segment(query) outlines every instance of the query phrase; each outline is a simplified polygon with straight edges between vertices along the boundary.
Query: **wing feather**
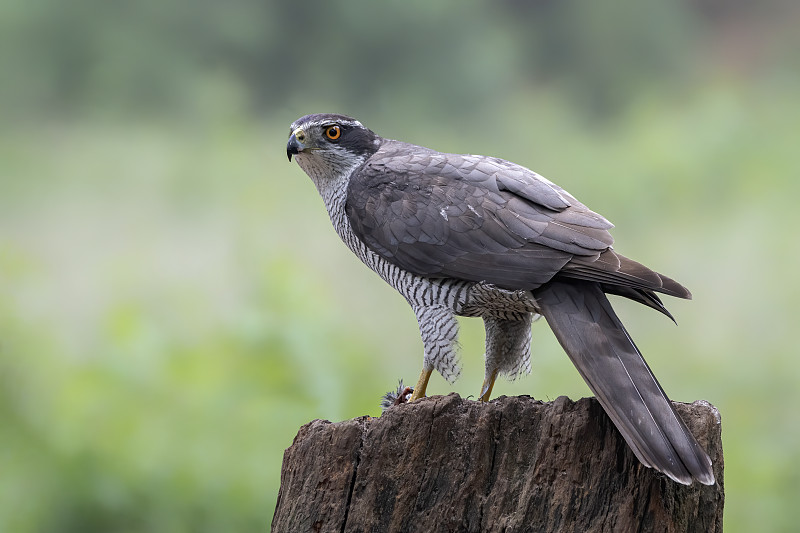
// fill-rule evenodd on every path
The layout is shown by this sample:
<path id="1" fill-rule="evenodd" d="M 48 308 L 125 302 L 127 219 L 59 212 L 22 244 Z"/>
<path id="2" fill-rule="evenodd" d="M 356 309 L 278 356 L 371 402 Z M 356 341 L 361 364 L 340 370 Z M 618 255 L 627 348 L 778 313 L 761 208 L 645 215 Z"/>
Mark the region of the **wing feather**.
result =
<path id="1" fill-rule="evenodd" d="M 400 268 L 426 277 L 447 277 L 488 282 L 508 289 L 535 289 L 558 275 L 629 287 L 638 290 L 653 290 L 686 297 L 689 292 L 677 283 L 611 251 L 613 239 L 608 231 L 613 225 L 600 215 L 591 211 L 563 189 L 528 169 L 500 159 L 473 155 L 446 154 L 396 141 L 385 141 L 382 146 L 350 179 L 345 208 L 353 232 L 372 250 Z"/>

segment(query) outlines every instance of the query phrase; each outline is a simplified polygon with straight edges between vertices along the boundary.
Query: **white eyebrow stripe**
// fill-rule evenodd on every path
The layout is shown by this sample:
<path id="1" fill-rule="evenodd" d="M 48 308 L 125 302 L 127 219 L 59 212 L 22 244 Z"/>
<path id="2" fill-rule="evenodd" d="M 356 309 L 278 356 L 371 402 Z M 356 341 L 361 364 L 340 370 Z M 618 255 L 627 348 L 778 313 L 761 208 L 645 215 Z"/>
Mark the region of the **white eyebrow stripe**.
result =
<path id="1" fill-rule="evenodd" d="M 341 120 L 330 118 L 332 119 L 317 120 L 296 124 L 292 123 L 291 127 L 293 132 L 303 128 L 316 127 L 333 124 L 337 124 L 347 126 L 364 128 L 363 126 L 358 120 Z"/>

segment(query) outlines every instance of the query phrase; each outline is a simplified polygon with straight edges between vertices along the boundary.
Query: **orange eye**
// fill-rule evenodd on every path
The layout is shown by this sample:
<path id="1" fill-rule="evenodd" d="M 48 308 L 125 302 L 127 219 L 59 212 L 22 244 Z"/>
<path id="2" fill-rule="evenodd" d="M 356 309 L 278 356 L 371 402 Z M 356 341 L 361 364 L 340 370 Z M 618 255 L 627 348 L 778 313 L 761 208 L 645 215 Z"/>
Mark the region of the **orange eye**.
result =
<path id="1" fill-rule="evenodd" d="M 337 125 L 333 125 L 326 128 L 325 133 L 326 137 L 331 140 L 336 140 L 340 138 L 341 134 L 341 128 Z"/>

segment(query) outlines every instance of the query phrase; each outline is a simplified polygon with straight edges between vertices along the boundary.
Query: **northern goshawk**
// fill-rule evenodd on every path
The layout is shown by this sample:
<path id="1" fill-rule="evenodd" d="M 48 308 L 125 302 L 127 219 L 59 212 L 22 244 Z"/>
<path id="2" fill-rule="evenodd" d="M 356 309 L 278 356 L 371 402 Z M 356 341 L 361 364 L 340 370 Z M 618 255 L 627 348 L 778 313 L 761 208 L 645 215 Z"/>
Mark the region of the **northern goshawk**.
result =
<path id="1" fill-rule="evenodd" d="M 681 420 L 605 296 L 618 294 L 671 316 L 655 292 L 690 299 L 690 292 L 677 282 L 613 251 L 610 223 L 560 187 L 522 166 L 494 157 L 450 154 L 380 137 L 353 118 L 335 114 L 311 114 L 291 124 L 287 152 L 309 176 L 320 193 L 336 232 L 355 255 L 406 298 L 416 315 L 424 347 L 423 369 L 410 401 L 424 397 L 429 377 L 435 368 L 451 383 L 459 374 L 456 348 L 458 327 L 456 316 L 482 317 L 486 329 L 485 376 L 479 400 L 488 401 L 497 376 L 530 372 L 531 320 L 543 315 L 571 360 L 640 461 L 681 483 L 715 483 L 710 459 Z"/>

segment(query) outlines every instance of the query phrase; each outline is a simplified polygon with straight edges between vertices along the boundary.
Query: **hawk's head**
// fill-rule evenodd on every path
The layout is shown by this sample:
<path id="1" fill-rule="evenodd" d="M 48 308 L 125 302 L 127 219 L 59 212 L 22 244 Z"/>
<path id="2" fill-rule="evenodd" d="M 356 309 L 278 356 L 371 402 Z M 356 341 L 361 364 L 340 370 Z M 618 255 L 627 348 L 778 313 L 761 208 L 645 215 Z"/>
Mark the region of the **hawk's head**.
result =
<path id="1" fill-rule="evenodd" d="M 379 148 L 381 139 L 357 120 L 343 115 L 333 114 L 310 114 L 291 123 L 289 140 L 287 144 L 287 154 L 290 161 L 294 155 L 302 169 L 314 179 L 337 176 L 354 168 L 362 163 Z"/>

